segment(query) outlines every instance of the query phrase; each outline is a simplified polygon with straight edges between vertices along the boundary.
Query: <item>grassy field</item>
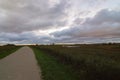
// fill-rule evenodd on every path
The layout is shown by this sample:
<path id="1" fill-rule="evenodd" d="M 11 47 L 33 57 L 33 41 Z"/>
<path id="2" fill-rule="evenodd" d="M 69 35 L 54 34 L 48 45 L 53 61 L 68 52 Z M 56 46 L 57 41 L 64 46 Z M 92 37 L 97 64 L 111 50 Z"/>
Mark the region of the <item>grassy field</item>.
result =
<path id="1" fill-rule="evenodd" d="M 70 67 L 69 67 L 58 62 L 57 61 L 55 57 L 54 59 L 54 57 L 47 54 L 45 54 L 45 52 L 40 50 L 40 49 L 36 47 L 32 47 L 33 51 L 34 50 L 36 57 L 37 60 L 39 65 L 40 65 L 40 67 L 42 71 L 43 80 L 78 80 L 78 78 L 76 74 L 74 74 Z"/>
<path id="2" fill-rule="evenodd" d="M 120 44 L 94 44 L 90 45 L 76 45 L 72 46 L 64 45 L 58 45 L 36 46 L 36 50 L 34 50 L 36 54 L 36 58 L 37 58 L 39 64 L 40 64 L 43 71 L 43 74 L 44 80 L 120 80 Z M 62 76 L 67 78 L 62 79 Z M 51 65 L 55 65 L 56 66 L 51 66 Z M 56 68 L 56 67 L 60 67 L 61 68 Z M 63 75 L 60 75 L 61 74 Z"/>
<path id="3" fill-rule="evenodd" d="M 20 45 L 19 47 L 17 46 L 0 46 L 0 59 L 1 59 L 9 55 L 14 52 L 20 48 Z"/>

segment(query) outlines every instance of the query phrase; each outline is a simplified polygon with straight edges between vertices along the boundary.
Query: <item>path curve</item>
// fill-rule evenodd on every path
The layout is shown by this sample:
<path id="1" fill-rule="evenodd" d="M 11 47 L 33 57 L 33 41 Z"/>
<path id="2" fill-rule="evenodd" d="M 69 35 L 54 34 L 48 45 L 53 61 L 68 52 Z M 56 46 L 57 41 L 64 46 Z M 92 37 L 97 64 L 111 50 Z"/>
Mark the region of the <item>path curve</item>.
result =
<path id="1" fill-rule="evenodd" d="M 37 64 L 37 61 L 36 60 L 33 52 L 32 49 L 31 49 L 28 47 L 23 47 L 14 53 L 8 56 L 1 60 L 0 61 L 0 80 L 42 80 L 40 77 L 40 70 Z"/>

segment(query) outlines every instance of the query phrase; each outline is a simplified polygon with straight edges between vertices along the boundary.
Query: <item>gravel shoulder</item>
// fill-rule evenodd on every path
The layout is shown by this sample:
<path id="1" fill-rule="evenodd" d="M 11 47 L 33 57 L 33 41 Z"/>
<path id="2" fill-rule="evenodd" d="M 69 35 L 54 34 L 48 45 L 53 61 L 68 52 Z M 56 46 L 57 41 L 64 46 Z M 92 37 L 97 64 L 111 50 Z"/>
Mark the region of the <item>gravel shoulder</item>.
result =
<path id="1" fill-rule="evenodd" d="M 41 72 L 37 64 L 37 61 L 36 60 L 33 52 L 32 49 L 31 49 L 28 47 L 24 47 L 20 49 L 14 53 L 8 56 L 1 60 L 0 61 L 0 80 L 42 80 L 41 77 Z"/>

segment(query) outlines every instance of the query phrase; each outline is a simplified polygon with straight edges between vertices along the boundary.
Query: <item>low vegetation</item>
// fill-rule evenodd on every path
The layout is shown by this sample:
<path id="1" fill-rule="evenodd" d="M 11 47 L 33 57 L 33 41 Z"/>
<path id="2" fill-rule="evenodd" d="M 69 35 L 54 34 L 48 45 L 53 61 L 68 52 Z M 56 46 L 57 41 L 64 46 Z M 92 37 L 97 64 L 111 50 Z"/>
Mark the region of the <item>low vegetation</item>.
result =
<path id="1" fill-rule="evenodd" d="M 73 72 L 70 67 L 69 67 L 58 62 L 57 61 L 55 57 L 54 59 L 54 57 L 47 54 L 45 54 L 45 52 L 40 50 L 38 47 L 32 47 L 33 51 L 34 50 L 36 57 L 37 60 L 39 65 L 40 65 L 41 71 L 42 69 L 42 74 L 43 80 L 78 80 L 77 75 L 73 73 Z"/>
<path id="2" fill-rule="evenodd" d="M 14 52 L 20 48 L 20 46 L 8 45 L 4 45 L 6 46 L 0 46 L 0 59 L 1 59 L 9 55 Z"/>
<path id="3" fill-rule="evenodd" d="M 36 53 L 37 60 L 40 61 L 39 65 L 45 64 L 43 65 L 46 65 L 41 67 L 43 71 L 43 75 L 45 79 L 46 80 L 72 80 L 72 79 L 70 75 L 65 79 L 57 79 L 58 75 L 53 75 L 56 73 L 61 73 L 65 71 L 64 69 L 68 69 L 68 71 L 72 71 L 71 75 L 76 75 L 73 80 L 120 80 L 120 75 L 119 77 L 120 71 L 120 44 L 94 44 L 90 45 L 54 45 L 40 46 L 36 46 L 37 50 L 39 50 L 39 51 L 34 53 Z M 48 68 L 46 68 L 52 64 L 55 64 L 57 67 L 57 65 L 61 67 L 60 65 L 62 65 L 66 68 L 60 70 L 58 69 L 57 71 L 56 67 L 52 66 Z M 66 72 L 64 75 L 64 76 L 68 76 Z M 44 59 L 45 57 L 50 57 L 48 58 Z M 49 75 L 47 77 L 47 79 L 45 75 Z M 53 78 L 49 79 L 50 77 L 55 77 Z M 39 52 L 40 50 L 44 52 Z M 49 73 L 49 71 L 48 69 L 51 69 Z M 54 74 L 52 73 L 51 73 L 53 70 Z M 54 60 L 52 63 L 51 60 Z M 59 77 L 61 77 L 60 74 Z"/>

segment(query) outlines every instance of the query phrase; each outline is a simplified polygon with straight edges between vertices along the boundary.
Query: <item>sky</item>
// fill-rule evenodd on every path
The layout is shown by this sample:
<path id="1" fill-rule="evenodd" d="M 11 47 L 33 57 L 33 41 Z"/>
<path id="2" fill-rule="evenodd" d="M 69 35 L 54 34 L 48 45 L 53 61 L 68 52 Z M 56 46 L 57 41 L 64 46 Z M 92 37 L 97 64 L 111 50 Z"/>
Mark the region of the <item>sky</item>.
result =
<path id="1" fill-rule="evenodd" d="M 59 43 L 101 43 L 116 42 L 120 42 L 120 0 L 0 0 L 0 44 L 12 43 L 17 44 L 40 44 Z"/>

